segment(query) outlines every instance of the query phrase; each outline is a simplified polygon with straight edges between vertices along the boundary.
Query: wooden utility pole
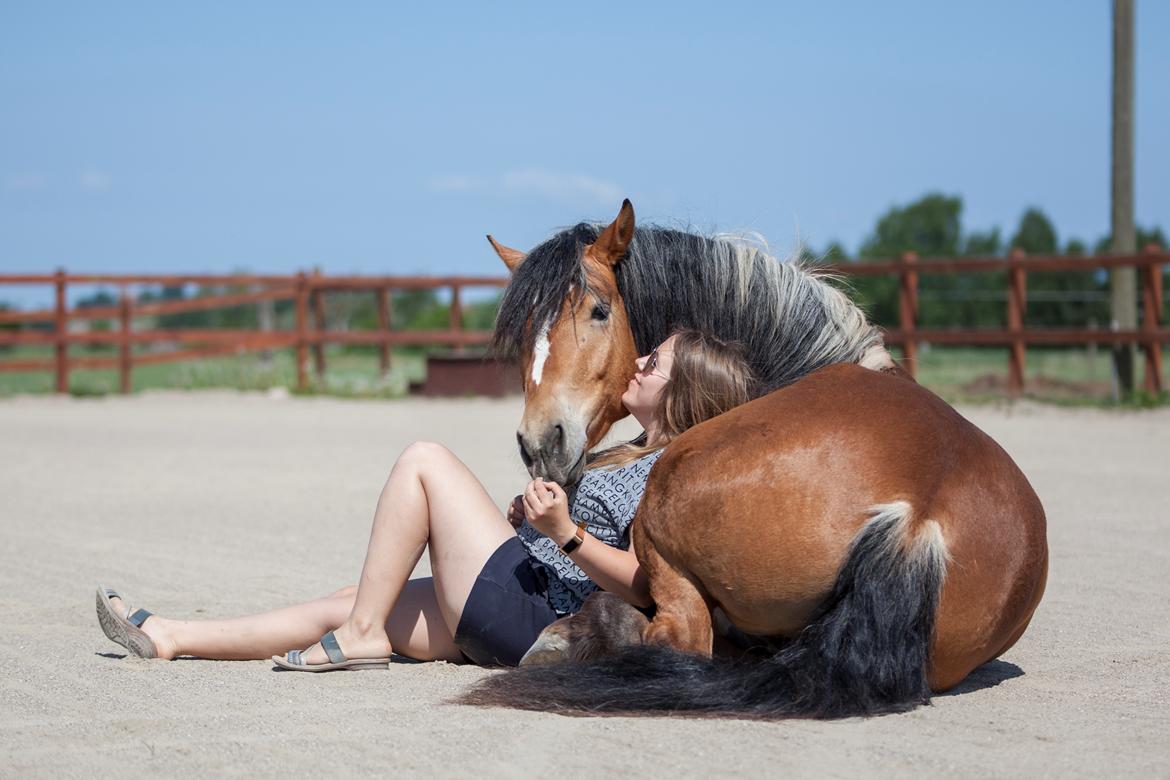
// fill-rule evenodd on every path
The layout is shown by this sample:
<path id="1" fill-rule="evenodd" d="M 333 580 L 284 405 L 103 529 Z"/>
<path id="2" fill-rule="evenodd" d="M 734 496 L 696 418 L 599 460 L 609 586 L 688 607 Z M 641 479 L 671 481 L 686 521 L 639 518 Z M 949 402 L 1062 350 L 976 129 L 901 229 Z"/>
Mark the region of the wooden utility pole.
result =
<path id="1" fill-rule="evenodd" d="M 1134 158 L 1133 152 L 1134 34 L 1134 0 L 1113 0 L 1112 158 L 1111 173 L 1111 210 L 1112 252 L 1116 254 L 1133 254 L 1136 250 L 1133 204 L 1134 186 L 1133 182 Z M 1135 330 L 1137 326 L 1136 285 L 1136 270 L 1131 267 L 1110 270 L 1112 325 L 1115 330 Z M 1134 350 L 1132 344 L 1114 345 L 1113 359 L 1121 395 L 1130 395 L 1134 388 Z"/>

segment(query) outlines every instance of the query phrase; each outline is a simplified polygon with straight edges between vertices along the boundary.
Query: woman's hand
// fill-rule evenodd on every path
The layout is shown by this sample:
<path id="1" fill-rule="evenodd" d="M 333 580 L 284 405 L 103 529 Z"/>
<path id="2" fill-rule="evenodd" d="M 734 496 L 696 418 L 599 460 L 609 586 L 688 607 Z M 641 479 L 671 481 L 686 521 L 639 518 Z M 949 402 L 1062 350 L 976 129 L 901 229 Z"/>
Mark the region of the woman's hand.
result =
<path id="1" fill-rule="evenodd" d="M 576 528 L 569 515 L 567 495 L 559 484 L 539 479 L 535 479 L 527 485 L 522 498 L 525 516 L 531 525 L 558 545 L 563 546 L 576 533 Z"/>

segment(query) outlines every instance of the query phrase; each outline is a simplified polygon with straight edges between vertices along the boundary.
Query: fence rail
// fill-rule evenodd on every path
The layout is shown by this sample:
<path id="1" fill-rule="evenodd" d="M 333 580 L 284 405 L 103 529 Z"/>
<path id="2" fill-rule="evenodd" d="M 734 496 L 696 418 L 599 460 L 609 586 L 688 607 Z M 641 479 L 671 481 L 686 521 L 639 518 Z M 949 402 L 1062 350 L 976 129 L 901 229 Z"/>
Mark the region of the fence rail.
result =
<path id="1" fill-rule="evenodd" d="M 205 358 L 247 351 L 294 348 L 298 387 L 307 388 L 309 352 L 318 377 L 326 372 L 325 344 L 361 344 L 378 346 L 381 370 L 388 370 L 392 345 L 444 345 L 458 349 L 488 343 L 490 333 L 463 328 L 462 294 L 465 287 L 505 287 L 507 277 L 339 276 L 300 273 L 293 275 L 178 275 L 68 274 L 60 270 L 52 274 L 0 274 L 0 285 L 25 284 L 54 285 L 55 308 L 28 312 L 0 312 L 0 323 L 17 329 L 0 329 L 0 345 L 53 345 L 53 358 L 0 360 L 0 371 L 55 371 L 57 392 L 68 392 L 70 370 L 80 368 L 118 369 L 122 392 L 130 392 L 133 366 Z M 1031 345 L 1137 344 L 1144 352 L 1146 390 L 1162 392 L 1162 346 L 1170 343 L 1170 332 L 1162 321 L 1164 298 L 1163 272 L 1170 264 L 1170 255 L 1155 245 L 1135 254 L 1076 257 L 1029 257 L 1018 251 L 1004 258 L 920 258 L 909 252 L 894 260 L 830 265 L 827 269 L 844 277 L 881 275 L 898 277 L 898 327 L 885 330 L 886 343 L 903 349 L 904 365 L 914 374 L 919 346 L 924 343 L 977 346 L 1003 346 L 1009 350 L 1009 392 L 1018 396 L 1025 387 L 1026 348 Z M 1141 325 L 1136 329 L 1031 329 L 1026 327 L 1027 283 L 1029 274 L 1068 271 L 1087 271 L 1134 267 L 1141 280 Z M 919 328 L 919 278 L 928 274 L 1005 272 L 1009 275 L 1004 328 L 988 330 L 959 330 Z M 136 317 L 176 314 L 283 300 L 293 302 L 294 322 L 292 330 L 190 329 L 133 329 Z M 410 331 L 391 328 L 392 291 L 450 289 L 449 322 L 447 330 Z M 339 331 L 326 328 L 325 295 L 332 292 L 369 292 L 375 296 L 378 327 L 372 331 Z M 135 302 L 127 291 L 131 285 L 175 286 L 190 284 L 261 288 L 181 300 Z M 86 308 L 68 308 L 69 284 L 110 284 L 122 288 L 117 305 Z M 116 345 L 117 356 L 69 356 L 69 346 L 76 344 Z M 116 331 L 70 331 L 71 321 L 117 321 Z M 184 345 L 182 349 L 134 354 L 134 345 Z M 44 323 L 52 324 L 52 330 L 28 329 Z"/>
<path id="2" fill-rule="evenodd" d="M 886 344 L 902 347 L 905 366 L 913 376 L 916 370 L 918 345 L 924 343 L 972 346 L 1001 345 L 1009 348 L 1008 388 L 1011 396 L 1019 396 L 1025 388 L 1026 347 L 1030 345 L 1077 345 L 1082 344 L 1139 345 L 1145 356 L 1144 388 L 1153 393 L 1163 392 L 1162 345 L 1170 342 L 1170 331 L 1162 327 L 1162 311 L 1164 304 L 1163 274 L 1170 255 L 1156 245 L 1149 245 L 1141 253 L 1077 257 L 1055 256 L 1029 256 L 1017 249 L 1004 258 L 920 258 L 913 252 L 904 253 L 898 260 L 830 265 L 828 270 L 844 276 L 894 275 L 898 277 L 899 327 L 885 331 Z M 1138 273 L 1141 283 L 1141 326 L 1137 330 L 1053 329 L 1029 329 L 1025 327 L 1028 275 L 1032 273 L 1108 270 L 1133 267 Z M 917 326 L 919 306 L 919 277 L 923 274 L 990 273 L 1008 272 L 1008 290 L 1004 329 L 992 330 L 921 329 Z"/>
<path id="3" fill-rule="evenodd" d="M 21 284 L 54 285 L 55 308 L 36 311 L 0 312 L 0 326 L 51 323 L 52 330 L 23 329 L 0 331 L 0 345 L 51 345 L 56 349 L 53 358 L 0 360 L 0 371 L 55 371 L 57 392 L 68 392 L 71 369 L 118 369 L 122 393 L 130 392 L 133 366 L 200 359 L 250 351 L 294 348 L 298 388 L 308 387 L 308 355 L 311 348 L 317 376 L 326 372 L 325 344 L 358 344 L 378 346 L 381 371 L 389 370 L 391 346 L 439 345 L 460 349 L 489 342 L 490 333 L 463 328 L 462 295 L 464 287 L 504 287 L 508 278 L 469 276 L 432 277 L 412 276 L 329 276 L 301 273 L 294 275 L 235 275 L 69 274 L 62 270 L 52 274 L 0 275 L 0 285 Z M 136 317 L 167 315 L 270 302 L 291 301 L 295 320 L 291 330 L 262 330 L 197 328 L 135 330 L 133 324 Z M 392 291 L 402 290 L 435 290 L 450 289 L 449 324 L 447 330 L 394 330 L 391 326 Z M 332 292 L 369 292 L 375 296 L 378 325 L 376 330 L 342 331 L 326 329 L 325 295 Z M 265 287 L 261 289 L 171 301 L 135 302 L 127 289 L 132 285 L 176 286 L 191 284 L 232 287 Z M 72 284 L 106 284 L 121 287 L 117 306 L 68 307 L 68 287 Z M 117 346 L 117 356 L 70 356 L 69 346 L 76 344 Z M 118 321 L 116 331 L 70 331 L 69 323 L 77 321 Z M 133 345 L 189 346 L 189 348 L 134 354 Z"/>

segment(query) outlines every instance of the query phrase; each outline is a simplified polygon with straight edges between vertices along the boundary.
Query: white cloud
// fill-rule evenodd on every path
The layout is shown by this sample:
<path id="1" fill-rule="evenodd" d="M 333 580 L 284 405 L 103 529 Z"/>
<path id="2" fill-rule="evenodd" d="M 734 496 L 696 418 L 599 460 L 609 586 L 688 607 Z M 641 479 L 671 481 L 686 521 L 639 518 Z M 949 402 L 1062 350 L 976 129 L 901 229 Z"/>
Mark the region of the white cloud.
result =
<path id="1" fill-rule="evenodd" d="M 107 174 L 92 168 L 83 171 L 80 175 L 79 182 L 82 189 L 95 192 L 108 190 L 112 184 L 110 178 Z"/>
<path id="2" fill-rule="evenodd" d="M 625 195 L 620 185 L 585 174 L 557 172 L 545 169 L 531 168 L 510 171 L 499 176 L 485 179 L 467 176 L 453 175 L 429 178 L 424 184 L 427 190 L 434 192 L 460 192 L 483 191 L 508 192 L 539 196 L 576 204 L 585 203 L 611 207 Z"/>
<path id="3" fill-rule="evenodd" d="M 587 175 L 556 172 L 543 169 L 525 169 L 505 173 L 500 182 L 505 190 L 532 193 L 560 200 L 574 201 L 587 200 L 600 205 L 612 205 L 623 197 L 623 190 L 617 184 Z"/>
<path id="4" fill-rule="evenodd" d="M 47 180 L 44 176 L 37 174 L 20 174 L 5 178 L 5 189 L 11 191 L 36 191 L 45 189 L 47 186 Z"/>

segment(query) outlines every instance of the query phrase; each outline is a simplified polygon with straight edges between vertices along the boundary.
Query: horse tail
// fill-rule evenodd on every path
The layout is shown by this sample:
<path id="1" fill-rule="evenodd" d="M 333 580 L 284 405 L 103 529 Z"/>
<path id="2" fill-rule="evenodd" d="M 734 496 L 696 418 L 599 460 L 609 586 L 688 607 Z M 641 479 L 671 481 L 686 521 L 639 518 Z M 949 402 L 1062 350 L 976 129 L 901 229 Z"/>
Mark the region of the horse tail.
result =
<path id="1" fill-rule="evenodd" d="M 635 646 L 613 656 L 582 663 L 568 661 L 546 666 L 525 667 L 490 677 L 459 699 L 460 703 L 580 714 L 670 712 L 712 716 L 833 718 L 904 711 L 929 702 L 929 649 L 948 557 L 938 522 L 912 523 L 909 503 L 899 502 L 872 507 L 872 515 L 854 539 L 830 593 L 806 628 L 768 658 L 732 660 L 700 657 L 661 646 Z"/>

